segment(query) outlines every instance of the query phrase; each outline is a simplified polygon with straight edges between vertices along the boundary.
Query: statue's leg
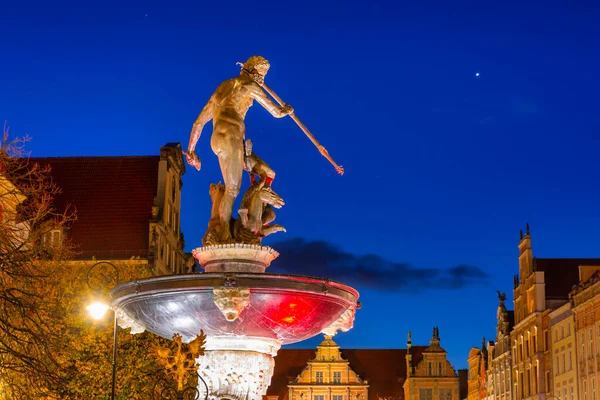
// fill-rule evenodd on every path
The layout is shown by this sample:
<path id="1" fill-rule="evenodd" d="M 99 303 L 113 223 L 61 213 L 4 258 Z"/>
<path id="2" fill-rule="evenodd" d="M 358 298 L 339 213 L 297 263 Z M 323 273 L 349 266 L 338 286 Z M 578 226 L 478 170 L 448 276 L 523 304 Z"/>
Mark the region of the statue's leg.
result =
<path id="1" fill-rule="evenodd" d="M 266 185 L 269 186 L 274 179 L 275 175 L 274 170 L 270 166 L 254 153 L 252 153 L 249 157 L 253 166 L 252 171 L 260 176 L 264 180 Z"/>
<path id="2" fill-rule="evenodd" d="M 242 140 L 236 138 L 231 135 L 225 138 L 227 151 L 220 151 L 218 154 L 219 161 L 225 184 L 225 191 L 219 209 L 219 213 L 222 227 L 223 239 L 229 239 L 231 236 L 229 225 L 231 220 L 233 204 L 239 193 L 242 179 L 243 167 L 243 147 Z"/>

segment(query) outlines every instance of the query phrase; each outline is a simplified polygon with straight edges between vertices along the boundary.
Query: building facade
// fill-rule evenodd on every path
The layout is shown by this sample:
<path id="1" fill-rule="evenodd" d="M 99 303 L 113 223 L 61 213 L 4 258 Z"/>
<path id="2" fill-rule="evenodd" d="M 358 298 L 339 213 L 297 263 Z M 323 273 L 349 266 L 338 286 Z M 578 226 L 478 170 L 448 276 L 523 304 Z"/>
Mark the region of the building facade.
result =
<path id="1" fill-rule="evenodd" d="M 551 331 L 552 345 L 551 343 L 553 365 L 552 384 L 551 394 L 560 399 L 567 400 L 578 400 L 577 387 L 577 373 L 575 332 L 574 315 L 571 309 L 571 303 L 569 302 L 563 305 L 549 314 L 551 326 Z"/>
<path id="2" fill-rule="evenodd" d="M 488 349 L 484 338 L 481 348 L 472 348 L 469 354 L 468 362 L 469 368 L 468 391 L 467 400 L 483 400 L 493 393 L 488 386 Z"/>
<path id="3" fill-rule="evenodd" d="M 486 347 L 489 358 L 485 393 L 481 392 L 483 372 L 475 367 L 484 354 L 483 350 L 471 351 L 469 361 L 472 365 L 470 381 L 470 399 L 483 398 L 498 400 L 550 399 L 569 400 L 597 400 L 600 364 L 600 295 L 600 283 L 595 293 L 593 281 L 600 275 L 600 259 L 558 258 L 537 258 L 533 256 L 529 226 L 527 226 L 525 233 L 521 232 L 519 247 L 519 274 L 514 277 L 514 312 L 507 311 L 504 302 L 507 296 L 499 291 L 500 303 L 497 313 L 497 334 L 495 343 Z"/>
<path id="4" fill-rule="evenodd" d="M 579 399 L 584 400 L 598 399 L 600 395 L 598 385 L 600 380 L 600 267 L 583 267 L 582 282 L 571 291 L 572 310 L 574 315 L 574 336 L 577 360 L 576 375 Z"/>
<path id="5" fill-rule="evenodd" d="M 280 349 L 275 359 L 275 370 L 266 396 L 268 400 L 402 400 L 406 399 L 419 400 L 459 400 L 459 386 L 466 394 L 467 374 L 462 375 L 464 379 L 460 380 L 453 367 L 446 359 L 446 353 L 439 345 L 439 335 L 433 339 L 429 346 L 414 346 L 409 338 L 407 349 L 340 349 L 331 337 L 326 336 L 316 351 L 308 349 Z"/>
<path id="6" fill-rule="evenodd" d="M 412 355 L 411 351 L 412 345 L 410 337 L 407 346 L 407 355 L 406 359 L 407 367 L 407 377 L 404 383 L 404 399 L 407 400 L 455 400 L 459 398 L 459 378 L 453 367 L 447 359 L 447 353 L 440 345 L 439 329 L 436 326 L 433 330 L 432 338 L 429 346 L 421 352 L 422 359 L 414 365 L 412 363 Z"/>
<path id="7" fill-rule="evenodd" d="M 325 336 L 323 342 L 317 346 L 317 351 L 314 358 L 308 362 L 306 366 L 300 374 L 288 384 L 289 400 L 363 400 L 368 398 L 368 381 L 362 379 L 351 367 L 348 361 L 342 357 L 339 346 L 334 342 L 330 336 Z"/>
<path id="8" fill-rule="evenodd" d="M 76 211 L 76 220 L 67 230 L 51 233 L 56 242 L 68 241 L 74 248 L 73 261 L 90 263 L 105 261 L 117 264 L 125 262 L 139 264 L 147 264 L 155 275 L 161 275 L 188 272 L 193 264 L 184 253 L 184 244 L 180 224 L 180 212 L 182 177 L 186 170 L 179 143 L 170 143 L 160 148 L 160 155 L 152 156 L 70 157 L 32 158 L 32 162 L 50 166 L 52 179 L 63 191 L 54 199 L 57 210 L 73 207 Z"/>
<path id="9" fill-rule="evenodd" d="M 514 299 L 514 312 L 515 324 L 510 334 L 513 358 L 512 369 L 515 400 L 530 398 L 539 398 L 539 394 L 546 392 L 547 379 L 545 358 L 540 345 L 540 337 L 548 311 L 546 306 L 545 287 L 545 277 L 543 272 L 537 270 L 532 254 L 531 241 L 528 227 L 525 236 L 522 236 L 519 246 L 519 275 L 515 277 L 515 285 L 513 293 Z"/>
<path id="10" fill-rule="evenodd" d="M 510 334 L 514 324 L 514 312 L 506 309 L 505 302 L 506 298 L 506 294 L 502 292 L 498 292 L 499 304 L 496 315 L 497 321 L 495 342 L 488 352 L 490 360 L 489 364 L 488 376 L 491 381 L 488 385 L 488 389 L 487 398 L 491 398 L 495 400 L 512 400 L 513 379 L 512 381 L 512 350 Z"/>

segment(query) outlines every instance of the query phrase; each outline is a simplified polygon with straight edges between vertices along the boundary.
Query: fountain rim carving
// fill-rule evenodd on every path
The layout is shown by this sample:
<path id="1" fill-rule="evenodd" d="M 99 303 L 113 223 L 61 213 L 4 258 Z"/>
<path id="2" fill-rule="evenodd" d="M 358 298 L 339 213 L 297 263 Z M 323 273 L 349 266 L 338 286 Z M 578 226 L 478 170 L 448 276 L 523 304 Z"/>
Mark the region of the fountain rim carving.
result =
<path id="1" fill-rule="evenodd" d="M 250 288 L 252 292 L 261 289 L 273 292 L 283 292 L 296 291 L 305 293 L 326 294 L 333 297 L 338 297 L 346 301 L 357 302 L 359 295 L 358 291 L 347 285 L 332 280 L 301 275 L 287 274 L 255 273 L 206 273 L 196 273 L 155 277 L 126 282 L 115 287 L 110 294 L 113 299 L 113 307 L 119 308 L 128 303 L 128 299 L 158 295 L 207 290 L 220 287 L 237 287 Z"/>

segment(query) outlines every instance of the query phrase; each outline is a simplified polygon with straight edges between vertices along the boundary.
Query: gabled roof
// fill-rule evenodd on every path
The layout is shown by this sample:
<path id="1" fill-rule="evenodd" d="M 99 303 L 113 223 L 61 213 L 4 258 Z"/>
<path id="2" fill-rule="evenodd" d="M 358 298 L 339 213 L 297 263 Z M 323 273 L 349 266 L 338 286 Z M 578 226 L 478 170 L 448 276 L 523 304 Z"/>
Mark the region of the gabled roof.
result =
<path id="1" fill-rule="evenodd" d="M 349 366 L 364 380 L 368 380 L 369 390 L 369 400 L 376 400 L 380 397 L 394 397 L 400 400 L 404 399 L 403 384 L 407 376 L 406 369 L 406 349 L 341 349 L 342 357 L 349 361 Z M 297 377 L 307 365 L 308 361 L 315 357 L 316 350 L 310 349 L 280 349 L 275 359 L 275 369 L 267 395 L 278 395 L 280 400 L 286 400 L 288 396 L 287 386 L 289 381 Z M 422 353 L 426 346 L 412 346 L 411 350 L 413 367 L 417 365 L 422 359 Z"/>
<path id="2" fill-rule="evenodd" d="M 545 271 L 545 294 L 546 298 L 557 299 L 568 299 L 568 296 L 573 286 L 579 284 L 579 266 L 585 265 L 588 266 L 600 266 L 600 258 L 584 259 L 586 258 L 536 258 L 535 260 L 537 271 Z"/>
<path id="3" fill-rule="evenodd" d="M 149 226 L 154 198 L 157 192 L 159 156 L 117 156 L 113 157 L 68 157 L 34 158 L 30 160 L 44 165 L 49 164 L 54 182 L 63 190 L 55 200 L 56 207 L 60 210 L 72 205 L 77 211 L 77 219 L 73 224 L 67 235 L 74 244 L 78 253 L 75 258 L 86 259 L 93 257 L 100 259 L 127 259 L 133 256 L 147 257 L 149 242 Z"/>

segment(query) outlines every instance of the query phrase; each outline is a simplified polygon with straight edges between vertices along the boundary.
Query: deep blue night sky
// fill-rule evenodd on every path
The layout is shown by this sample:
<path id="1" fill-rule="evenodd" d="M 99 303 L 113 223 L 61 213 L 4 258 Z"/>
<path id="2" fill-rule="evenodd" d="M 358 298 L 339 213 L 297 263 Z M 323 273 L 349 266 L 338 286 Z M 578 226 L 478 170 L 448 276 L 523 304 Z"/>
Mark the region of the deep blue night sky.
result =
<path id="1" fill-rule="evenodd" d="M 289 231 L 269 238 L 264 243 L 306 246 L 312 259 L 327 256 L 320 269 L 359 288 L 363 305 L 353 330 L 335 338 L 342 347 L 404 348 L 407 330 L 412 329 L 415 344 L 427 344 L 434 324 L 439 326 L 442 343 L 456 367 L 465 367 L 469 349 L 495 334 L 496 289 L 512 293 L 512 277 L 517 271 L 518 230 L 531 223 L 534 252 L 538 257 L 599 257 L 600 196 L 598 159 L 600 140 L 600 50 L 600 9 L 591 3 L 586 7 L 569 2 L 518 3 L 491 6 L 486 2 L 394 2 L 200 2 L 97 2 L 93 4 L 5 0 L 0 7 L 0 120 L 9 122 L 12 136 L 31 135 L 31 156 L 110 155 L 155 155 L 166 142 L 187 143 L 193 121 L 218 84 L 240 72 L 235 63 L 258 53 L 272 62 L 267 82 L 287 102 L 347 173 L 341 178 L 290 119 L 274 119 L 256 103 L 248 112 L 247 131 L 257 153 L 276 170 L 275 190 L 287 201 L 277 218 Z M 189 167 L 184 179 L 183 225 L 188 251 L 199 245 L 209 214 L 208 184 L 220 180 L 217 159 L 209 148 L 210 129 L 207 125 L 196 149 L 204 165 L 200 173 Z M 294 273 L 317 273 L 315 266 Z M 301 345 L 313 347 L 318 337 Z M 370 280 L 363 267 L 374 269 Z"/>

